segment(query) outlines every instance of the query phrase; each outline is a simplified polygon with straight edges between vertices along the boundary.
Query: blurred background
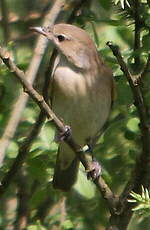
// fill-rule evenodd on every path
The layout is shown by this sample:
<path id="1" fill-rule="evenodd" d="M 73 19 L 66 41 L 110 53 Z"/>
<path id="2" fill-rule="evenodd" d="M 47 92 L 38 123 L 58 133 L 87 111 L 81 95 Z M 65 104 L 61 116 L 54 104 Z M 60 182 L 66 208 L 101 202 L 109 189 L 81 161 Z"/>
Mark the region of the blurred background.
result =
<path id="1" fill-rule="evenodd" d="M 103 169 L 102 174 L 106 181 L 114 192 L 119 195 L 122 191 L 128 180 L 135 163 L 135 160 L 141 151 L 139 120 L 133 101 L 131 90 L 118 65 L 116 59 L 109 48 L 106 44 L 107 41 L 112 41 L 120 47 L 123 56 L 128 65 L 131 72 L 137 74 L 141 71 L 146 61 L 150 47 L 149 36 L 149 8 L 148 1 L 140 1 L 141 6 L 140 11 L 145 23 L 141 29 L 140 46 L 135 50 L 134 43 L 135 29 L 134 18 L 132 14 L 132 1 L 92 0 L 94 1 L 88 1 L 79 9 L 74 17 L 73 24 L 85 29 L 90 35 L 95 43 L 98 51 L 106 63 L 113 71 L 117 94 L 109 120 L 109 125 L 98 141 L 95 151 L 96 157 L 101 164 Z M 4 194 L 0 201 L 0 230 L 13 230 L 22 229 L 33 230 L 60 229 L 64 230 L 68 229 L 85 230 L 104 230 L 107 224 L 109 217 L 108 207 L 93 184 L 87 180 L 84 170 L 81 165 L 78 180 L 71 192 L 64 194 L 53 189 L 51 184 L 57 149 L 57 144 L 53 142 L 55 132 L 50 121 L 46 120 L 43 125 L 38 135 L 34 140 L 22 165 L 13 179 L 10 186 L 6 189 Z M 32 33 L 29 28 L 32 26 L 41 26 L 46 15 L 49 11 L 54 1 L 46 0 L 1 0 L 0 5 L 0 46 L 6 47 L 11 54 L 14 61 L 20 69 L 27 72 L 38 36 Z M 10 169 L 16 159 L 20 147 L 30 132 L 40 112 L 38 106 L 29 98 L 21 114 L 20 121 L 15 130 L 14 135 L 5 151 L 5 155 L 1 162 L 0 179 L 2 179 Z M 1 61 L 0 63 L 0 134 L 2 138 L 12 115 L 13 110 L 19 97 L 23 90 L 20 84 L 14 77 Z M 44 82 L 49 76 L 48 72 L 51 67 L 49 64 L 53 47 L 49 43 L 42 59 L 33 84 L 37 91 L 42 93 Z M 129 230 L 150 230 L 150 218 L 135 213 L 129 226 Z M 73 8 L 73 1 L 66 1 L 64 8 L 58 17 L 57 22 L 66 22 Z M 144 97 L 148 108 L 150 108 L 150 79 L 146 76 L 143 85 Z M 135 62 L 135 57 L 140 59 L 137 66 Z"/>

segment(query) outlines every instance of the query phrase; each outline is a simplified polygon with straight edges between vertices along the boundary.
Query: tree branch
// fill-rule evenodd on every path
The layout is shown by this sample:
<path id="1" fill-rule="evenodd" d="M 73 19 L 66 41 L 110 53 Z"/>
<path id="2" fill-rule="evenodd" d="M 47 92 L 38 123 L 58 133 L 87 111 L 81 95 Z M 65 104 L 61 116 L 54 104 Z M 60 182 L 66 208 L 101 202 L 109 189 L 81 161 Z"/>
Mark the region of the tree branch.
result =
<path id="1" fill-rule="evenodd" d="M 92 0 L 76 0 L 74 3 L 73 11 L 71 13 L 67 21 L 67 22 L 71 24 L 74 20 L 74 19 L 78 12 L 84 4 L 86 5 L 88 1 L 88 7 L 90 5 L 91 1 Z"/>
<path id="2" fill-rule="evenodd" d="M 149 71 L 150 73 L 150 54 L 149 52 L 146 64 L 142 73 L 141 74 L 141 78 L 142 80 Z"/>
<path id="3" fill-rule="evenodd" d="M 43 121 L 45 118 L 45 114 L 41 113 L 40 114 L 30 133 L 29 135 L 21 146 L 19 150 L 18 154 L 13 163 L 10 169 L 6 174 L 2 180 L 1 183 L 0 188 L 0 192 L 1 196 L 5 193 L 8 187 L 14 178 L 17 172 L 20 168 L 25 159 L 33 141 L 39 132 L 43 123 Z"/>
<path id="4" fill-rule="evenodd" d="M 4 35 L 4 40 L 5 44 L 7 44 L 9 40 L 10 36 L 9 26 L 8 17 L 8 9 L 7 5 L 6 0 L 1 0 L 1 4 L 0 2 L 1 6 L 2 18 L 3 31 Z"/>
<path id="5" fill-rule="evenodd" d="M 2 185 L 0 188 L 0 193 L 1 195 L 4 194 L 4 193 L 14 177 L 16 173 L 21 166 L 28 152 L 33 141 L 36 137 L 40 129 L 45 118 L 45 111 L 44 114 L 42 109 L 39 116 L 39 117 L 37 121 L 33 127 L 29 135 L 25 141 L 20 148 L 19 153 L 13 164 L 11 168 L 3 179 L 1 183 Z M 106 199 L 111 212 L 114 212 L 117 201 L 117 200 L 112 192 L 106 184 L 102 178 L 99 178 L 101 179 L 95 181 L 95 183 L 99 190 L 102 194 L 104 198 L 105 199 Z M 70 16 L 68 20 L 68 22 L 72 21 L 79 9 L 85 2 L 86 1 L 81 0 L 76 2 L 75 7 L 72 14 Z M 46 78 L 48 81 L 45 85 L 47 88 L 48 90 L 48 86 L 50 83 L 50 78 Z M 83 159 L 85 167 L 87 168 L 89 167 L 87 162 Z M 81 150 L 80 146 L 79 145 L 79 155 Z M 47 102 L 47 97 L 45 94 L 44 96 Z M 56 54 L 56 50 L 54 53 L 54 57 Z M 9 60 L 9 56 L 5 58 Z M 48 75 L 49 69 L 48 70 L 46 75 Z M 53 57 L 52 60 L 54 60 Z M 52 66 L 51 63 L 50 66 Z M 44 89 L 43 92 L 45 91 Z"/>
<path id="6" fill-rule="evenodd" d="M 141 76 L 136 77 L 132 75 L 131 74 L 129 71 L 127 66 L 123 59 L 119 50 L 118 46 L 114 45 L 110 42 L 108 42 L 107 45 L 109 46 L 113 53 L 115 57 L 116 57 L 121 69 L 128 81 L 132 91 L 135 105 L 136 106 L 138 111 L 141 124 L 141 129 L 143 134 L 149 127 L 148 126 L 148 118 L 145 107 L 142 93 L 140 88 L 139 81 L 139 80 Z"/>
<path id="7" fill-rule="evenodd" d="M 34 140 L 37 136 L 40 131 L 41 127 L 43 123 L 46 118 L 46 114 L 41 111 L 37 119 L 28 136 L 22 144 L 19 149 L 19 152 L 17 156 L 10 169 L 5 176 L 2 181 L 3 186 L 0 189 L 0 193 L 3 195 L 9 185 L 12 181 L 14 177 L 24 161 L 25 161 L 26 156 Z M 46 72 L 45 73 L 45 81 L 43 89 L 43 95 L 47 103 L 49 99 L 48 97 L 48 93 L 51 81 L 51 77 L 47 77 L 47 76 L 51 76 L 52 67 L 57 53 L 56 49 L 54 49 L 53 53 L 52 53 L 48 67 Z M 75 3 L 77 4 L 77 8 L 75 4 L 75 9 L 77 10 L 73 10 L 74 14 L 71 14 L 71 19 L 72 21 L 75 16 L 77 11 L 78 11 L 82 4 L 79 4 L 79 2 Z M 15 124 L 15 117 L 18 121 L 18 113 L 16 113 L 14 117 L 12 117 L 12 122 L 10 122 L 12 125 Z M 3 152 L 3 148 L 5 148 L 5 141 L 4 139 L 2 143 L 1 141 L 1 153 Z M 9 126 L 9 130 L 5 130 L 6 133 L 9 133 L 10 137 L 11 135 L 11 130 L 13 130 L 13 127 Z M 18 104 L 16 104 L 16 107 L 18 107 L 22 110 L 22 108 L 21 106 L 20 108 Z M 84 1 L 82 0 L 81 2 L 83 3 Z M 70 20 L 70 16 L 68 20 L 69 21 Z M 21 99 L 20 102 L 21 100 L 23 104 L 23 102 Z M 20 112 L 19 115 L 20 117 Z M 7 143 L 7 138 L 6 141 Z M 17 112 L 17 108 L 16 111 Z"/>
<path id="8" fill-rule="evenodd" d="M 20 170 L 20 174 L 18 175 L 17 182 L 17 189 L 18 187 L 17 196 L 17 210 L 16 219 L 14 223 L 14 227 L 13 230 L 22 230 L 26 228 L 27 227 L 29 207 L 28 208 L 29 202 L 29 186 L 27 177 L 23 171 L 24 170 Z"/>
<path id="9" fill-rule="evenodd" d="M 134 12 L 134 19 L 135 23 L 134 21 L 135 26 L 134 35 L 134 51 L 135 53 L 139 50 L 140 46 L 140 29 L 141 31 L 140 24 L 140 18 L 139 7 L 140 5 L 139 0 L 134 0 L 134 4 L 133 2 L 134 6 L 133 5 Z M 136 54 L 135 55 L 135 59 L 134 57 L 135 63 L 135 64 L 137 67 L 140 66 L 140 56 Z"/>
<path id="10" fill-rule="evenodd" d="M 6 150 L 9 144 L 15 133 L 17 127 L 19 123 L 22 112 L 24 109 L 28 100 L 28 95 L 26 94 L 21 90 L 18 98 L 11 113 L 10 118 L 5 129 L 2 137 L 0 141 L 0 147 L 1 151 L 0 158 L 0 166 L 1 168 L 4 159 Z M 39 36 L 33 52 L 33 55 L 29 66 L 27 71 L 26 72 L 26 79 L 32 84 L 36 76 L 42 59 L 48 42 L 47 39 L 42 36 Z M 53 25 L 64 4 L 65 0 L 56 0 L 53 6 L 46 16 L 45 17 L 43 24 L 43 26 Z"/>
<path id="11" fill-rule="evenodd" d="M 23 161 L 24 162 L 27 155 L 33 142 L 37 136 L 40 131 L 44 121 L 45 121 L 46 117 L 46 114 L 42 111 L 40 111 L 40 113 L 28 136 L 27 137 L 20 147 L 19 150 L 18 154 L 13 163 L 10 169 L 4 177 L 1 183 L 2 185 L 0 188 L 0 194 L 3 195 L 6 191 L 8 187 L 14 178 L 16 174 L 22 165 Z M 48 71 L 51 76 L 51 74 L 48 68 L 45 77 L 45 81 L 43 89 L 43 95 L 46 101 L 48 101 L 48 93 L 50 81 L 50 76 L 48 79 L 47 75 Z M 55 58 L 56 53 L 54 51 L 53 54 L 51 57 L 49 65 L 52 66 Z"/>
<path id="12" fill-rule="evenodd" d="M 130 85 L 135 103 L 139 116 L 140 121 L 141 137 L 142 147 L 142 151 L 138 159 L 136 160 L 135 167 L 129 180 L 129 181 L 126 186 L 120 197 L 120 205 L 117 207 L 118 215 L 113 215 L 111 216 L 109 225 L 107 229 L 107 230 L 118 229 L 124 230 L 126 229 L 132 215 L 132 210 L 133 204 L 129 204 L 127 201 L 127 198 L 132 190 L 137 191 L 139 191 L 141 184 L 145 187 L 149 188 L 150 184 L 149 176 L 150 172 L 150 130 L 147 111 L 146 112 L 146 107 L 144 103 L 143 97 L 140 86 L 140 82 L 139 80 L 142 76 L 138 76 L 138 81 L 134 76 L 133 77 L 129 71 L 127 66 L 123 59 L 119 50 L 118 46 L 113 45 L 110 41 L 106 44 L 109 46 L 117 60 L 120 67 Z"/>
<path id="13" fill-rule="evenodd" d="M 150 8 L 150 0 L 147 0 L 147 3 Z"/>
<path id="14" fill-rule="evenodd" d="M 37 212 L 34 218 L 32 219 L 35 220 L 35 221 L 39 219 L 43 224 L 45 218 L 48 214 L 49 211 L 53 206 L 55 202 L 54 201 L 51 197 L 49 193 L 49 191 L 48 189 L 48 193 L 45 199 L 44 198 L 41 204 L 40 204 L 37 210 Z M 49 189 L 49 185 L 48 188 Z"/>
<path id="15" fill-rule="evenodd" d="M 26 91 L 31 97 L 39 106 L 44 114 L 46 114 L 47 118 L 53 122 L 58 131 L 62 132 L 60 133 L 65 133 L 66 129 L 66 127 L 57 117 L 54 113 L 41 95 L 36 92 L 36 91 L 28 81 L 25 77 L 25 76 L 24 72 L 19 69 L 13 62 L 10 58 L 8 53 L 4 52 L 2 48 L 0 48 L 0 56 L 3 61 L 10 70 L 17 78 L 26 90 Z M 117 200 L 112 192 L 108 186 L 101 177 L 98 177 L 94 182 L 96 185 L 98 189 L 102 194 L 105 199 L 106 199 L 111 213 L 115 212 L 116 208 L 116 204 L 118 200 Z M 72 136 L 69 136 L 69 137 L 65 139 L 65 141 L 70 147 L 77 155 L 77 156 L 80 160 L 84 166 L 86 171 L 92 171 L 92 167 L 91 163 L 86 157 L 82 148 L 73 140 Z M 3 194 L 7 184 L 6 181 L 2 181 L 1 184 L 0 188 L 0 192 L 1 196 Z M 29 144 L 24 146 L 28 149 L 29 148 Z M 7 180 L 10 180 L 8 176 Z M 18 156 L 20 155 L 21 158 L 21 154 L 20 153 Z M 15 171 L 15 166 L 14 169 Z"/>

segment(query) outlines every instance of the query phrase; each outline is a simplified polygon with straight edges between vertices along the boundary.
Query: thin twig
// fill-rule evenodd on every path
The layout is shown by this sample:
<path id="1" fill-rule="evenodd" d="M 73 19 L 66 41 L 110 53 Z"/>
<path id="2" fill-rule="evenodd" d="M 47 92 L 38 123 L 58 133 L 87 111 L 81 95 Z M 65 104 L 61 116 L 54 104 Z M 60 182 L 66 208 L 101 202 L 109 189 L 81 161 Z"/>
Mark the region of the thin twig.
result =
<path id="1" fill-rule="evenodd" d="M 71 24 L 74 20 L 74 19 L 76 16 L 79 10 L 80 8 L 81 10 L 81 7 L 85 4 L 86 5 L 88 1 L 88 7 L 90 5 L 91 1 L 92 0 L 76 0 L 74 3 L 73 11 L 71 13 L 67 21 L 67 22 Z"/>
<path id="2" fill-rule="evenodd" d="M 17 190 L 18 188 L 17 195 L 17 206 L 16 215 L 16 219 L 14 223 L 14 229 L 12 230 L 22 230 L 26 228 L 28 220 L 28 216 L 29 208 L 28 209 L 29 201 L 29 186 L 27 176 L 23 170 L 20 170 L 20 172 L 17 179 Z"/>
<path id="3" fill-rule="evenodd" d="M 134 52 L 137 53 L 135 52 L 139 51 L 140 45 L 140 29 L 141 31 L 140 24 L 140 18 L 139 7 L 140 5 L 139 0 L 134 0 L 134 4 L 133 2 L 134 8 L 133 6 L 134 12 L 134 22 L 135 20 L 134 25 L 135 25 L 134 36 Z M 137 67 L 140 66 L 140 56 L 136 54 L 135 55 L 135 59 L 134 57 L 135 63 L 135 64 Z"/>
<path id="4" fill-rule="evenodd" d="M 141 78 L 142 80 L 149 71 L 150 73 L 150 54 L 149 52 L 146 64 L 142 73 L 141 74 Z"/>
<path id="5" fill-rule="evenodd" d="M 31 146 L 34 140 L 40 131 L 42 125 L 46 117 L 46 114 L 41 111 L 36 121 L 29 134 L 25 140 L 22 144 L 19 149 L 19 152 L 17 156 L 10 169 L 5 176 L 2 181 L 3 186 L 4 187 L 0 188 L 1 195 L 2 194 L 6 191 L 6 189 L 9 185 L 13 179 L 19 169 L 24 161 Z M 54 50 L 50 59 L 48 67 L 46 72 L 45 73 L 45 81 L 43 89 L 43 96 L 46 101 L 47 103 L 49 99 L 48 96 L 48 92 L 50 87 L 51 79 L 51 73 L 53 64 L 55 60 L 56 54 L 57 56 L 57 52 L 54 48 Z M 10 126 L 9 125 L 9 130 L 5 130 L 6 133 L 9 133 L 10 137 L 11 135 L 11 130 L 13 130 L 14 129 Z M 16 122 L 14 122 L 15 116 L 17 120 L 18 118 L 18 113 L 16 113 L 17 114 L 13 117 L 12 118 L 13 121 L 9 123 L 13 124 Z M 3 143 L 1 150 L 3 153 L 3 149 L 2 148 L 5 148 L 5 143 L 3 139 Z M 76 10 L 73 10 L 74 14 L 74 18 L 78 9 L 76 6 Z M 24 103 L 20 108 L 18 104 L 16 104 L 16 107 L 19 107 L 21 111 L 23 106 L 24 108 Z M 78 1 L 77 3 L 78 7 L 81 6 Z M 73 14 L 71 14 L 71 18 L 73 21 Z M 23 100 L 19 100 L 22 101 L 23 104 Z M 70 20 L 70 16 L 69 19 L 67 20 Z M 7 143 L 7 138 L 6 141 Z M 17 108 L 16 111 L 17 112 Z"/>
<path id="6" fill-rule="evenodd" d="M 108 230 L 112 229 L 113 223 L 115 223 L 115 228 L 116 226 L 118 227 L 114 229 L 120 229 L 120 225 L 122 230 L 126 229 L 132 215 L 132 210 L 133 204 L 129 204 L 127 201 L 127 198 L 132 190 L 137 191 L 139 191 L 141 184 L 148 188 L 150 187 L 150 182 L 149 178 L 150 170 L 150 131 L 148 119 L 148 116 L 144 102 L 142 93 L 140 87 L 140 81 L 135 81 L 134 76 L 131 75 L 126 64 L 123 59 L 119 50 L 119 47 L 114 45 L 110 42 L 107 43 L 108 47 L 109 46 L 117 60 L 119 65 L 121 69 L 128 81 L 131 88 L 136 107 L 138 112 L 140 121 L 141 135 L 142 151 L 135 164 L 135 167 L 127 184 L 120 197 L 120 206 L 117 207 L 118 215 L 119 216 L 112 215 L 110 219 L 110 222 L 107 229 Z M 141 76 L 138 77 L 141 78 Z M 116 220 L 117 217 L 117 222 Z"/>
<path id="7" fill-rule="evenodd" d="M 48 213 L 51 209 L 55 203 L 51 196 L 50 195 L 48 191 L 48 194 L 45 199 L 44 198 L 41 204 L 40 204 L 37 210 L 37 212 L 34 218 L 32 219 L 34 220 L 38 220 L 38 218 L 41 222 L 42 223 L 43 223 L 45 218 L 48 214 Z"/>
<path id="8" fill-rule="evenodd" d="M 0 56 L 3 61 L 7 67 L 11 70 L 23 86 L 26 91 L 31 97 L 39 106 L 43 112 L 44 113 L 45 113 L 48 119 L 55 123 L 56 127 L 60 132 L 64 133 L 66 132 L 66 128 L 64 125 L 57 117 L 46 102 L 44 100 L 43 96 L 42 96 L 36 91 L 25 77 L 25 75 L 23 71 L 22 71 L 18 68 L 17 67 L 10 58 L 7 52 L 6 55 L 2 48 L 0 48 Z M 66 141 L 72 149 L 76 149 L 76 152 L 81 152 L 82 150 L 80 146 L 76 144 L 72 138 L 71 137 L 67 139 L 66 140 Z M 86 168 L 89 168 L 87 165 Z"/>
<path id="9" fill-rule="evenodd" d="M 150 8 L 150 0 L 147 0 L 147 3 Z"/>
<path id="10" fill-rule="evenodd" d="M 37 134 L 36 130 L 37 130 L 36 126 L 37 124 L 37 127 L 39 122 L 37 121 L 32 130 L 30 135 L 29 136 L 26 141 L 21 148 L 17 157 L 11 168 L 4 178 L 2 182 L 2 185 L 0 189 L 0 193 L 3 194 L 6 189 L 9 185 L 11 181 L 10 176 L 11 175 L 13 175 L 14 176 L 24 160 L 25 160 L 25 158 L 27 151 L 29 151 L 31 144 L 32 140 L 34 139 Z M 116 201 L 115 197 L 111 191 L 102 178 L 100 178 L 98 182 L 98 180 L 95 181 L 95 183 L 100 191 L 101 191 L 104 197 L 108 202 L 111 212 L 115 209 Z M 81 6 L 85 1 L 82 0 L 80 5 L 78 0 L 76 10 L 73 10 L 74 14 L 75 15 L 78 10 L 78 7 L 82 7 Z M 80 156 L 82 160 L 82 161 L 84 161 L 84 165 L 87 169 L 89 167 L 87 162 L 83 160 L 82 157 L 83 156 Z M 41 111 L 40 116 L 41 114 L 43 120 L 44 115 L 42 111 Z M 73 18 L 73 13 L 71 16 L 71 21 Z M 39 119 L 40 121 L 40 117 L 39 115 Z M 42 122 L 40 124 L 44 121 L 42 120 Z M 70 16 L 69 19 L 70 21 Z M 47 79 L 49 79 L 48 77 Z M 40 130 L 40 127 L 39 128 Z M 80 153 L 80 150 L 79 151 Z"/>
<path id="11" fill-rule="evenodd" d="M 8 9 L 7 5 L 6 0 L 1 0 L 0 3 L 1 1 L 0 5 L 1 4 L 2 20 L 3 30 L 4 36 L 4 40 L 5 44 L 7 44 L 9 40 L 10 36 L 9 26 L 8 19 Z"/>
<path id="12" fill-rule="evenodd" d="M 45 17 L 45 16 L 48 12 L 52 4 L 52 1 L 50 1 L 39 11 L 41 12 L 34 12 L 32 11 L 27 13 L 29 14 L 25 15 L 18 15 L 17 13 L 13 12 L 13 16 L 12 13 L 9 11 L 7 12 L 8 22 L 9 25 L 14 24 L 18 24 L 16 23 L 22 24 L 20 23 L 24 24 L 26 22 L 30 24 L 30 22 L 33 22 L 34 20 L 38 20 Z M 0 14 L 0 23 L 2 23 L 2 17 Z M 4 1 L 7 2 L 7 0 Z"/>
<path id="13" fill-rule="evenodd" d="M 127 66 L 122 57 L 118 46 L 114 45 L 110 42 L 108 42 L 107 45 L 109 46 L 113 53 L 115 57 L 116 57 L 122 71 L 126 77 L 129 83 L 132 90 L 133 95 L 134 99 L 134 102 L 137 108 L 139 115 L 141 123 L 141 128 L 143 133 L 145 129 L 148 129 L 148 119 L 144 103 L 143 96 L 141 92 L 140 85 L 139 87 L 138 79 L 140 79 L 140 76 L 137 78 L 134 77 L 129 71 Z"/>
<path id="14" fill-rule="evenodd" d="M 54 124 L 58 131 L 62 132 L 60 133 L 65 133 L 66 129 L 66 126 L 58 118 L 54 113 L 49 106 L 44 100 L 43 96 L 42 96 L 36 92 L 36 91 L 28 81 L 25 77 L 25 74 L 18 68 L 17 67 L 10 58 L 7 52 L 6 55 L 2 48 L 0 48 L 0 56 L 3 61 L 10 70 L 17 78 L 26 90 L 26 91 L 31 97 L 39 106 L 43 112 L 44 113 L 46 114 L 47 118 L 51 120 Z M 110 208 L 110 213 L 115 212 L 115 208 L 117 200 L 108 186 L 100 176 L 99 178 L 94 181 L 99 190 L 101 191 L 105 199 L 107 200 L 109 208 Z M 69 137 L 65 139 L 65 141 L 70 147 L 77 155 L 77 156 L 80 160 L 84 166 L 86 171 L 92 171 L 93 167 L 92 167 L 91 163 L 83 153 L 83 149 L 73 140 L 72 136 L 69 136 Z M 2 180 L 0 188 L 0 194 L 4 193 L 4 187 L 7 185 L 4 185 Z M 25 147 L 28 148 L 28 145 Z"/>
<path id="15" fill-rule="evenodd" d="M 26 94 L 21 90 L 18 98 L 11 113 L 10 118 L 5 129 L 0 141 L 0 167 L 2 166 L 5 155 L 6 150 L 9 144 L 15 133 L 15 132 L 20 120 L 22 112 L 24 109 L 26 105 L 28 99 L 28 95 Z M 48 42 L 47 39 L 42 36 L 39 36 L 34 50 L 33 52 L 33 56 L 27 71 L 26 72 L 26 79 L 32 84 L 36 76 L 42 59 Z M 43 26 L 53 25 L 64 4 L 65 0 L 56 0 L 52 8 L 48 13 L 45 18 L 43 24 Z"/>
<path id="16" fill-rule="evenodd" d="M 66 211 L 66 198 L 64 195 L 61 199 L 60 204 L 60 217 L 59 230 L 61 230 L 64 222 L 65 222 L 67 216 Z"/>
<path id="17" fill-rule="evenodd" d="M 25 140 L 21 145 L 19 148 L 19 150 L 18 154 L 11 167 L 7 173 L 4 177 L 1 183 L 4 186 L 0 187 L 0 191 L 1 195 L 3 195 L 5 191 L 6 193 L 7 188 L 15 177 L 16 174 L 19 170 L 26 158 L 32 144 L 35 139 L 40 131 L 41 128 L 46 118 L 45 112 L 44 114 L 43 111 L 40 111 L 40 113 L 38 117 L 29 134 Z M 49 72 L 49 69 L 48 69 L 45 75 L 45 81 L 43 89 L 43 95 L 46 101 L 48 100 L 48 93 L 50 81 L 50 77 L 47 77 L 47 75 L 48 71 L 50 76 L 51 74 L 52 68 Z M 55 57 L 55 52 L 54 52 L 50 59 L 49 66 L 53 66 L 53 64 Z"/>
<path id="18" fill-rule="evenodd" d="M 17 172 L 20 168 L 25 159 L 33 141 L 38 134 L 40 130 L 42 125 L 45 118 L 45 114 L 41 113 L 40 114 L 29 135 L 21 146 L 19 150 L 18 154 L 13 163 L 11 167 L 4 177 L 1 182 L 0 191 L 1 196 L 6 192 L 8 187 L 14 178 Z"/>

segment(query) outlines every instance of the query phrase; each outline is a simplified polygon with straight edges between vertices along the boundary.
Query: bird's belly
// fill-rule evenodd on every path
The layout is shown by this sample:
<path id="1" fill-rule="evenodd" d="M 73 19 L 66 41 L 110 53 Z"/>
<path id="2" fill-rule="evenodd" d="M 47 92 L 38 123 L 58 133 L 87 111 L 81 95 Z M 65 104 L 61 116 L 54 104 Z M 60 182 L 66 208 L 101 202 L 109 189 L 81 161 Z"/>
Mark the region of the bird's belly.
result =
<path id="1" fill-rule="evenodd" d="M 110 95 L 106 95 L 102 91 L 100 86 L 99 90 L 95 91 L 93 85 L 87 84 L 87 79 L 81 74 L 73 73 L 75 72 L 69 70 L 65 70 L 66 75 L 62 73 L 63 69 L 59 67 L 59 71 L 55 71 L 54 82 L 54 90 L 52 106 L 54 111 L 59 118 L 62 118 L 65 124 L 70 126 L 72 131 L 73 136 L 79 144 L 84 144 L 86 139 L 93 137 L 102 127 L 108 117 L 111 101 Z"/>

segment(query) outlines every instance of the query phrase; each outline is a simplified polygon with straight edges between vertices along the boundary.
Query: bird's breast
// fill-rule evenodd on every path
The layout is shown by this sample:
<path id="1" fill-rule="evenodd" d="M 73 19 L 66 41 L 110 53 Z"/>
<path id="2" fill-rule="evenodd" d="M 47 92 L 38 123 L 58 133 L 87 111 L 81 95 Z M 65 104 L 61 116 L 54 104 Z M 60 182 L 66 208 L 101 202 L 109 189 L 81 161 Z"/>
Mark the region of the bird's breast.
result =
<path id="1" fill-rule="evenodd" d="M 66 66 L 57 66 L 54 73 L 53 92 L 53 99 L 52 106 L 55 113 L 61 118 L 62 118 L 67 125 L 70 125 L 77 140 L 80 135 L 80 139 L 84 140 L 90 136 L 93 136 L 102 127 L 106 120 L 108 116 L 110 108 L 111 100 L 110 90 L 104 85 L 102 87 L 96 77 L 92 76 L 85 75 L 84 73 L 77 71 Z"/>
<path id="2" fill-rule="evenodd" d="M 83 96 L 87 93 L 86 86 L 86 82 L 85 78 L 81 72 L 73 71 L 75 70 L 71 68 L 66 66 L 61 66 L 56 68 L 54 76 L 54 82 L 56 90 L 57 90 L 65 96 L 66 94 L 67 98 L 69 97 L 73 97 L 78 95 Z"/>

